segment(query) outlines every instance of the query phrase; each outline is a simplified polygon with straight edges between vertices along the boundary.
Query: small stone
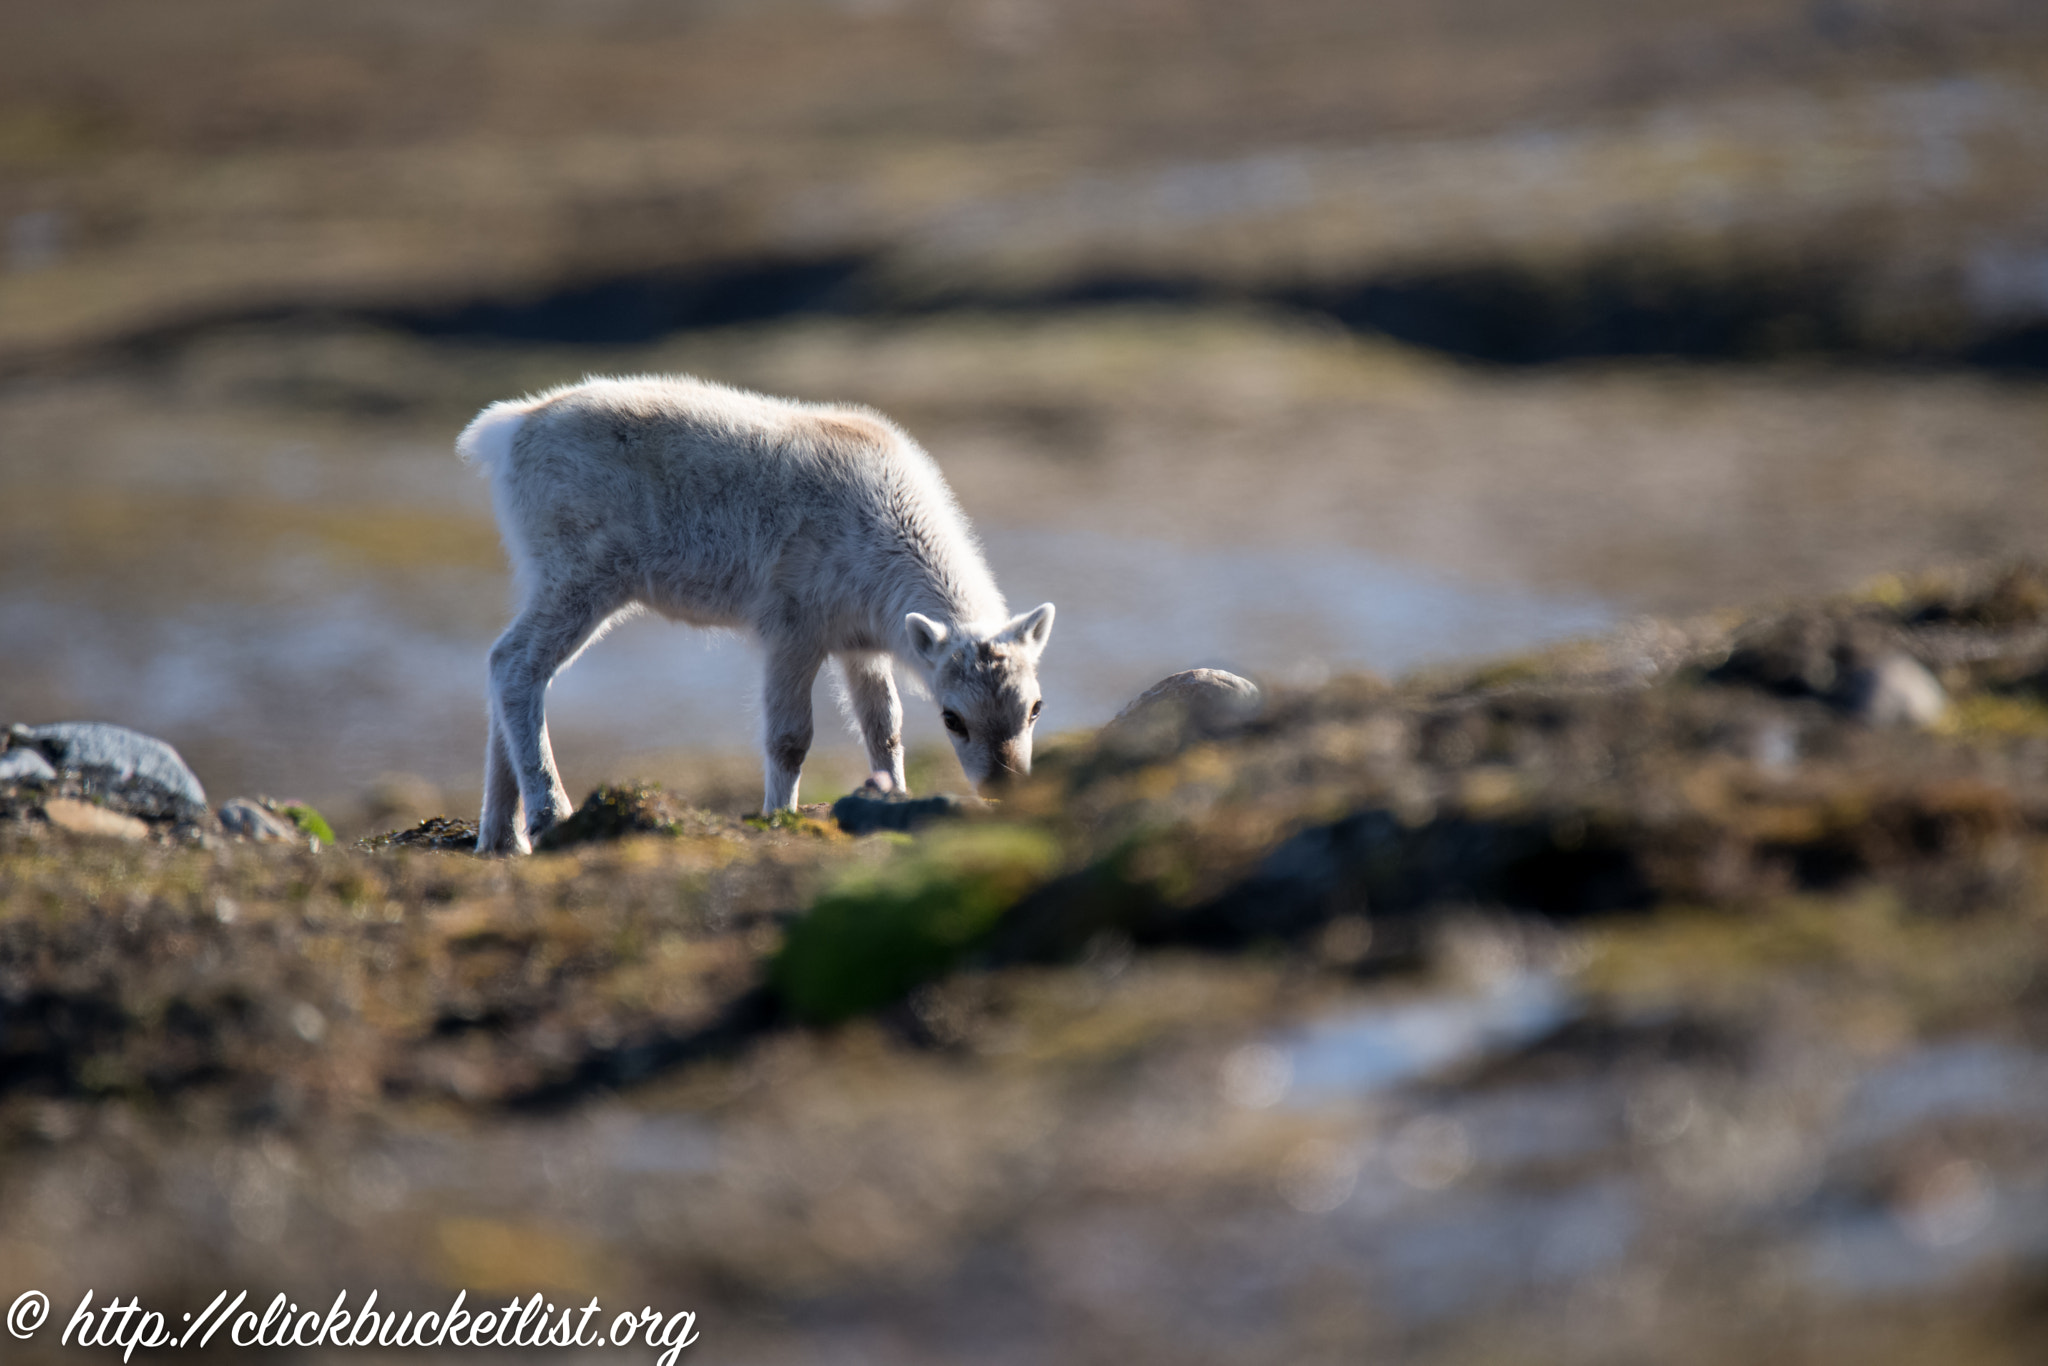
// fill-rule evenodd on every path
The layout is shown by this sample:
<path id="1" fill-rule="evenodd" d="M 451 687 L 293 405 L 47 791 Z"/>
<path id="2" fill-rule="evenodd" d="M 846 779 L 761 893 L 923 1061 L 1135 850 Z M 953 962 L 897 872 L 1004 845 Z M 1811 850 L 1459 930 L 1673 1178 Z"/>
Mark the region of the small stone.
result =
<path id="1" fill-rule="evenodd" d="M 74 833 L 115 837 L 130 840 L 144 840 L 151 834 L 149 824 L 137 818 L 67 798 L 52 798 L 43 807 L 44 815 L 51 825 Z"/>
<path id="2" fill-rule="evenodd" d="M 1135 756 L 1162 757 L 1194 741 L 1232 733 L 1257 716 L 1264 699 L 1259 688 L 1248 680 L 1221 670 L 1195 669 L 1179 672 L 1159 681 L 1126 706 L 1102 731 L 1102 737 L 1114 750 Z"/>
<path id="3" fill-rule="evenodd" d="M 1893 652 L 1851 672 L 1843 690 L 1843 703 L 1852 714 L 1873 725 L 1930 727 L 1939 723 L 1948 711 L 1948 698 L 1940 682 L 1920 663 L 1905 653 Z"/>
<path id="4" fill-rule="evenodd" d="M 1222 670 L 1199 668 L 1175 673 L 1154 684 L 1120 712 L 1111 724 L 1131 719 L 1152 708 L 1176 704 L 1186 709 L 1192 722 L 1208 730 L 1239 724 L 1255 716 L 1263 700 L 1259 688 L 1248 680 Z"/>
<path id="5" fill-rule="evenodd" d="M 289 1013 L 293 1031 L 307 1043 L 318 1044 L 325 1035 L 327 1024 L 324 1016 L 315 1005 L 301 1001 L 293 1006 Z"/>
<path id="6" fill-rule="evenodd" d="M 56 780 L 57 773 L 38 750 L 29 747 L 11 748 L 0 755 L 0 784 L 27 784 L 40 785 Z"/>
<path id="7" fill-rule="evenodd" d="M 204 808 L 207 801 L 202 785 L 173 747 L 163 741 L 117 725 L 95 722 L 67 722 L 36 726 L 17 725 L 10 727 L 11 750 L 34 747 L 60 772 L 104 771 L 123 784 L 139 780 L 154 784 L 172 796 Z"/>
<path id="8" fill-rule="evenodd" d="M 231 834 L 259 842 L 296 840 L 299 836 L 298 829 L 249 798 L 234 798 L 219 807 L 218 815 L 224 829 Z"/>

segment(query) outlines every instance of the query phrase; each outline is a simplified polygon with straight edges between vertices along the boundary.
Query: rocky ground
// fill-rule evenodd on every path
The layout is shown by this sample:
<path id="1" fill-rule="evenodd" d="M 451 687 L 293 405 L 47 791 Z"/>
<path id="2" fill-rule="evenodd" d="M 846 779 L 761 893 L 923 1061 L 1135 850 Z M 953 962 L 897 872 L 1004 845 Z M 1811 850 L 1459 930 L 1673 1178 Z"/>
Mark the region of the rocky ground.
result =
<path id="1" fill-rule="evenodd" d="M 0 847 L 0 1286 L 43 1288 L 62 1306 L 90 1284 L 184 1311 L 226 1285 L 326 1302 L 343 1286 L 405 1306 L 523 1290 L 696 1310 L 709 1360 L 1608 1361 L 2029 1361 L 2048 1291 L 2048 933 L 2048 574 L 2024 566 L 1903 581 L 1773 612 L 1658 625 L 1475 670 L 1269 693 L 1258 712 L 1166 706 L 1049 746 L 1030 785 L 997 810 L 855 839 L 823 808 L 769 822 L 719 815 L 650 788 L 599 791 L 547 851 L 517 862 L 474 859 L 448 819 L 348 848 L 244 839 L 97 795 L 133 835 L 60 828 L 47 782 L 8 789 Z"/>

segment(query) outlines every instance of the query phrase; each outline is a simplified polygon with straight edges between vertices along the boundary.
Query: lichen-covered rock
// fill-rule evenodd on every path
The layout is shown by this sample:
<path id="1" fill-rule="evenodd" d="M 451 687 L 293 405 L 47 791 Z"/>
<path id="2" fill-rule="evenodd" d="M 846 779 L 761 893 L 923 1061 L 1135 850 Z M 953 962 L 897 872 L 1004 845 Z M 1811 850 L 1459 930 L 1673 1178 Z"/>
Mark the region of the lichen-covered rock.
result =
<path id="1" fill-rule="evenodd" d="M 203 787 L 170 744 L 118 725 L 92 722 L 68 722 L 36 726 L 16 724 L 0 735 L 0 818 L 90 833 L 163 834 L 188 841 L 219 832 L 218 821 L 206 803 Z M 51 807 L 64 801 L 97 814 L 54 817 Z"/>
<path id="2" fill-rule="evenodd" d="M 57 773 L 37 749 L 27 747 L 8 749 L 0 755 L 0 784 L 16 785 L 23 784 L 39 785 L 55 780 Z"/>
<path id="3" fill-rule="evenodd" d="M 152 784 L 174 799 L 204 808 L 208 802 L 202 785 L 172 746 L 161 740 L 118 725 L 96 722 L 62 722 L 38 726 L 14 725 L 9 730 L 9 749 L 31 748 L 39 752 L 58 773 L 98 777 L 111 787 L 124 788 L 139 783 Z"/>

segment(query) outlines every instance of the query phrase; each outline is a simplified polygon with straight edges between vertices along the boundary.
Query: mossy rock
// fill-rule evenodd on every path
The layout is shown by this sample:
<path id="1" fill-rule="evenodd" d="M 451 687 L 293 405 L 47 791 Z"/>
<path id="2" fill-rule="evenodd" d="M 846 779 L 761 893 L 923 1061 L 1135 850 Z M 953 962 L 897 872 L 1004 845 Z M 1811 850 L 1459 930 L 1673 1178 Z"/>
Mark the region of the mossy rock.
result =
<path id="1" fill-rule="evenodd" d="M 594 790 L 576 811 L 545 831 L 534 842 L 535 852 L 556 850 L 587 842 L 613 840 L 640 833 L 678 834 L 691 810 L 655 784 L 604 785 Z"/>
<path id="2" fill-rule="evenodd" d="M 475 851 L 478 832 L 475 823 L 444 816 L 437 816 L 424 819 L 410 829 L 388 832 L 359 840 L 356 847 L 372 852 L 398 848 L 467 852 Z"/>
<path id="3" fill-rule="evenodd" d="M 827 891 L 793 928 L 771 968 L 771 984 L 794 1015 L 808 1022 L 831 1023 L 884 1005 L 949 969 L 994 927 L 1003 914 L 1052 875 L 1060 859 L 1057 842 L 1042 831 L 1005 825 L 956 829 L 925 838 L 880 867 L 851 874 Z"/>
<path id="4" fill-rule="evenodd" d="M 836 834 L 833 827 L 814 813 L 829 811 L 822 804 L 798 810 L 781 810 L 765 815 L 744 817 L 740 822 L 743 827 L 763 833 L 783 833 L 830 839 Z"/>
<path id="5" fill-rule="evenodd" d="M 290 820 L 301 833 L 314 837 L 331 846 L 338 842 L 331 825 L 318 810 L 305 803 L 292 803 L 276 807 L 276 813 Z"/>

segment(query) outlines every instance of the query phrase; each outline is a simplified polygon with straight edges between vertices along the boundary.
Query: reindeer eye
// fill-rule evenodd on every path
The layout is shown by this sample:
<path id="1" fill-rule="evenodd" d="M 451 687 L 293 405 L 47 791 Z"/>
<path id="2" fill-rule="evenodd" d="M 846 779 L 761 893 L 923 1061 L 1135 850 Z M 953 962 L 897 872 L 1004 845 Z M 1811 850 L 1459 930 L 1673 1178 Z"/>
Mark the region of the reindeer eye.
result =
<path id="1" fill-rule="evenodd" d="M 958 714 L 950 710 L 945 710 L 942 715 L 943 723 L 947 729 L 964 740 L 970 736 L 965 724 Z"/>

